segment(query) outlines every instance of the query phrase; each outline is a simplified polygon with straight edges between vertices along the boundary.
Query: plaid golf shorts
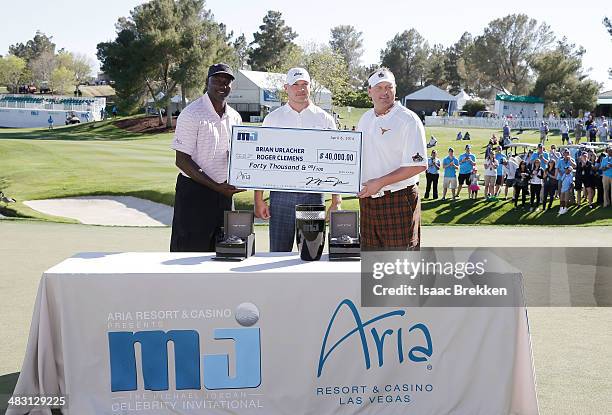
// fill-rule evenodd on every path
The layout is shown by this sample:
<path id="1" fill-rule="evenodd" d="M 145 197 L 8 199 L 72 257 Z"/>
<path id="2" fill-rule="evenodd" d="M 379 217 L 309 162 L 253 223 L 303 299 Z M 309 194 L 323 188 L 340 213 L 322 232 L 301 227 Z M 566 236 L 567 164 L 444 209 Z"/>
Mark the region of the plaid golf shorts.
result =
<path id="1" fill-rule="evenodd" d="M 360 199 L 361 244 L 362 250 L 394 249 L 399 250 L 418 250 L 420 246 L 420 221 L 421 217 L 420 202 L 417 185 L 413 185 L 395 192 L 385 192 L 384 196 L 377 198 L 366 198 Z"/>

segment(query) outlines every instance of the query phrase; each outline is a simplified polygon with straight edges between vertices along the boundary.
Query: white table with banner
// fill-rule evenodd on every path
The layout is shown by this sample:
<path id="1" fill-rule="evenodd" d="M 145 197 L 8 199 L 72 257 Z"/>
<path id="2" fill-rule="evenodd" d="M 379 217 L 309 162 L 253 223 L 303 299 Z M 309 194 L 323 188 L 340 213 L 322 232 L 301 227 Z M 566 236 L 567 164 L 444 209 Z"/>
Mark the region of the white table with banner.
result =
<path id="1" fill-rule="evenodd" d="M 41 279 L 25 358 L 14 396 L 65 396 L 64 414 L 368 414 L 407 414 L 532 415 L 538 413 L 530 340 L 525 308 L 440 308 L 360 307 L 360 262 L 303 261 L 293 254 L 260 254 L 241 262 L 212 261 L 213 254 L 179 253 L 90 253 L 77 255 L 48 270 Z M 11 406 L 8 415 L 27 413 L 33 407 Z M 51 413 L 45 406 L 35 413 Z"/>

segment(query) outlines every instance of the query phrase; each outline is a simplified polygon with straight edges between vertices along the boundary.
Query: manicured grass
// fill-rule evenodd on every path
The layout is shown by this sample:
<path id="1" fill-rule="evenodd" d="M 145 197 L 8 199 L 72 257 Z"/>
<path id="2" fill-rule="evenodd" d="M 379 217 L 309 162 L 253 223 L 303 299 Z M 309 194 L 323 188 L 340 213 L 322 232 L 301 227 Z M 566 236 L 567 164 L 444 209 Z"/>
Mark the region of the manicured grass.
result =
<path id="1" fill-rule="evenodd" d="M 114 126 L 109 120 L 95 124 L 60 127 L 50 131 L 44 129 L 0 130 L 0 189 L 18 201 L 8 206 L 0 206 L 7 213 L 55 221 L 70 221 L 40 214 L 23 205 L 24 200 L 53 198 L 86 195 L 130 195 L 172 205 L 174 197 L 174 187 L 177 170 L 174 164 L 174 152 L 170 150 L 171 134 L 146 135 L 127 132 Z M 558 201 L 554 205 L 554 212 L 530 212 L 515 210 L 509 201 L 485 202 L 482 198 L 475 201 L 467 200 L 467 189 L 464 189 L 458 202 L 448 202 L 423 200 L 422 224 L 502 224 L 506 225 L 527 224 L 547 225 L 558 224 L 612 225 L 612 210 L 600 208 L 593 209 L 573 207 L 565 216 L 557 217 Z M 433 135 L 438 139 L 437 150 L 443 158 L 449 146 L 455 146 L 457 155 L 462 154 L 466 141 L 455 142 L 456 128 L 426 128 L 427 138 Z M 478 157 L 478 165 L 481 169 L 484 147 L 492 133 L 500 134 L 499 130 L 471 129 L 473 151 Z M 236 194 L 235 205 L 237 209 L 252 209 L 252 191 Z M 358 200 L 354 197 L 344 196 L 343 209 L 358 209 Z M 520 135 L 522 141 L 534 143 L 538 141 L 538 133 L 529 131 Z M 341 120 L 357 120 L 366 109 L 354 109 Z M 560 136 L 551 136 L 550 142 L 560 144 Z M 425 179 L 423 175 L 420 185 L 422 196 L 425 189 Z"/>
<path id="2" fill-rule="evenodd" d="M 359 120 L 364 113 L 370 109 L 368 108 L 356 108 L 352 107 L 350 113 L 347 111 L 347 107 L 335 107 L 334 111 L 339 114 L 339 121 L 342 129 L 345 125 L 349 131 L 353 126 L 357 126 Z"/>
<path id="3" fill-rule="evenodd" d="M 151 138 L 151 136 L 138 133 L 133 133 L 115 126 L 113 122 L 129 117 L 118 117 L 114 119 L 109 119 L 102 121 L 72 125 L 68 126 L 60 125 L 51 130 L 44 128 L 0 129 L 0 140 L 10 138 L 14 139 L 59 140 L 81 141 L 88 140 L 93 140 L 106 141 Z"/>

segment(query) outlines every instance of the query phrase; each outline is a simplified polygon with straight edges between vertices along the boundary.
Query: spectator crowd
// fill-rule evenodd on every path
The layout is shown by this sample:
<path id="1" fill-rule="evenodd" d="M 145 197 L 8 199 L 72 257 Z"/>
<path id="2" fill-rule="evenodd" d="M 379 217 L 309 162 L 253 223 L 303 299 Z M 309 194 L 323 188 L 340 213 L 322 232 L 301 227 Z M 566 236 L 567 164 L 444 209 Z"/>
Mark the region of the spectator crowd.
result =
<path id="1" fill-rule="evenodd" d="M 608 208 L 611 204 L 612 184 L 612 143 L 600 154 L 590 145 L 565 147 L 560 152 L 553 143 L 548 151 L 544 143 L 538 144 L 536 151 L 529 151 L 522 155 L 508 156 L 502 153 L 502 145 L 492 145 L 496 141 L 492 136 L 482 161 L 473 153 L 471 144 L 466 145 L 462 154 L 457 157 L 453 148 L 448 148 L 448 155 L 441 160 L 434 148 L 428 160 L 425 199 L 438 199 L 438 178 L 442 175 L 442 200 L 455 200 L 461 197 L 462 189 L 466 186 L 469 199 L 477 199 L 482 183 L 485 200 L 494 201 L 500 198 L 507 199 L 510 192 L 515 207 L 535 211 L 552 209 L 555 200 L 559 200 L 559 215 L 567 213 L 571 205 L 581 206 L 585 202 L 590 209 L 598 207 Z M 484 174 L 481 181 L 480 166 L 482 166 Z"/>

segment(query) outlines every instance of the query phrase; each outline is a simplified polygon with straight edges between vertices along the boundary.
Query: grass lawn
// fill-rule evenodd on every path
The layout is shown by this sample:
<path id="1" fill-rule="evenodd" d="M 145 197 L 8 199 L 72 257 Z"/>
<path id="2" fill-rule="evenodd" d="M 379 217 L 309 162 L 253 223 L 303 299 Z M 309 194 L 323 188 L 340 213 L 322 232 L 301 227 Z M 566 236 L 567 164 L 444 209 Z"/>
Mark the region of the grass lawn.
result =
<path id="1" fill-rule="evenodd" d="M 174 185 L 177 171 L 174 165 L 174 153 L 170 150 L 171 134 L 146 135 L 127 132 L 114 126 L 110 120 L 94 124 L 59 127 L 51 131 L 44 129 L 0 129 L 0 188 L 9 196 L 17 199 L 17 203 L 0 207 L 4 213 L 49 220 L 69 222 L 70 220 L 50 217 L 36 212 L 21 203 L 25 200 L 87 195 L 131 195 L 171 205 L 174 197 Z M 509 201 L 486 202 L 482 199 L 474 201 L 468 200 L 465 188 L 456 203 L 423 200 L 423 224 L 535 224 L 612 225 L 612 210 L 600 208 L 591 211 L 587 207 L 571 208 L 568 214 L 557 218 L 556 211 L 531 213 L 521 210 L 515 210 Z M 455 146 L 457 154 L 461 154 L 466 141 L 454 142 L 457 130 L 453 128 L 426 128 L 427 137 L 437 136 L 439 153 L 444 157 L 448 146 Z M 473 148 L 481 165 L 485 145 L 494 130 L 474 129 L 470 131 Z M 342 124 L 356 124 L 364 109 L 354 109 L 348 115 L 345 107 L 340 110 Z M 252 191 L 236 195 L 236 209 L 252 209 Z M 358 209 L 358 200 L 354 197 L 344 197 L 343 209 Z M 536 143 L 538 138 L 536 131 L 522 133 L 521 141 Z M 560 143 L 560 136 L 551 136 L 550 143 Z M 423 195 L 425 184 L 424 176 L 420 184 Z"/>
<path id="2" fill-rule="evenodd" d="M 339 114 L 339 121 L 343 129 L 345 124 L 349 130 L 354 126 L 356 127 L 360 118 L 369 108 L 356 108 L 352 107 L 350 112 L 347 111 L 347 107 L 337 107 L 333 110 Z"/>

